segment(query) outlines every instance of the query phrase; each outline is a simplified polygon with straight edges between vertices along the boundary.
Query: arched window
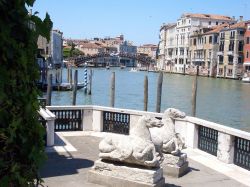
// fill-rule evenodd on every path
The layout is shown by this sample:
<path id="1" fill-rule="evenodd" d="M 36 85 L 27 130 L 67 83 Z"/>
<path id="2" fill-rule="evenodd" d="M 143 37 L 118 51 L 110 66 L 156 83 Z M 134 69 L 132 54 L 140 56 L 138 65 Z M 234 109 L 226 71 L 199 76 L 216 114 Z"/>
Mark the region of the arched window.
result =
<path id="1" fill-rule="evenodd" d="M 246 54 L 246 58 L 249 58 L 249 51 L 247 51 Z"/>

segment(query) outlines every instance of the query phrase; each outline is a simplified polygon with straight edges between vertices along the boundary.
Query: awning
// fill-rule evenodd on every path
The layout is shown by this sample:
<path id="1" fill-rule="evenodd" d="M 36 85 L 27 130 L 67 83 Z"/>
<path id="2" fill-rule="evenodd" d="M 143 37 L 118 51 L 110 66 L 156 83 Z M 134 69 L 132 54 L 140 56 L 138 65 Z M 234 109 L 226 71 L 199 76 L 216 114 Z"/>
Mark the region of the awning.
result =
<path id="1" fill-rule="evenodd" d="M 243 66 L 250 66 L 250 62 L 245 62 L 244 61 Z"/>

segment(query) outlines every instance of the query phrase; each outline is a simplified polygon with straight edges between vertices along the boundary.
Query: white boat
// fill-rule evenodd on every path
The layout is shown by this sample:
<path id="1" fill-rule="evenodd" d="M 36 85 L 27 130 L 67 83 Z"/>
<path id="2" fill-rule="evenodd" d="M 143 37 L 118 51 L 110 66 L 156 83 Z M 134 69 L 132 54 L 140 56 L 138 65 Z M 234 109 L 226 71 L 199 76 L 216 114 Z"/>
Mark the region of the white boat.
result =
<path id="1" fill-rule="evenodd" d="M 247 73 L 245 73 L 242 79 L 243 82 L 250 83 L 250 75 Z"/>
<path id="2" fill-rule="evenodd" d="M 132 68 L 131 67 L 130 72 L 138 72 L 138 69 L 136 68 Z"/>

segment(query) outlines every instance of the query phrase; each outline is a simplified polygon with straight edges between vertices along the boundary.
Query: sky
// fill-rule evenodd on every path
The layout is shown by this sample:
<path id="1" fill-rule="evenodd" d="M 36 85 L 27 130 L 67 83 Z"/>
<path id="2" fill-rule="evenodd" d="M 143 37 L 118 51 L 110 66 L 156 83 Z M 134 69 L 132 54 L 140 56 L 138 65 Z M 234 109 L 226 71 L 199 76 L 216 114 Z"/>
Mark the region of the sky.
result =
<path id="1" fill-rule="evenodd" d="M 46 12 L 48 12 L 53 22 L 53 29 L 58 29 L 63 32 L 63 38 L 80 39 L 90 39 L 96 37 L 102 38 L 107 37 L 115 37 L 123 34 L 126 40 L 131 41 L 136 45 L 151 44 L 158 44 L 159 40 L 159 29 L 163 23 L 174 23 L 184 13 L 197 13 L 216 14 L 229 16 L 233 16 L 237 19 L 242 15 L 244 20 L 250 20 L 250 14 L 246 14 L 250 8 L 250 0 L 37 0 L 32 8 L 32 12 L 39 11 L 39 17 L 44 18 Z"/>

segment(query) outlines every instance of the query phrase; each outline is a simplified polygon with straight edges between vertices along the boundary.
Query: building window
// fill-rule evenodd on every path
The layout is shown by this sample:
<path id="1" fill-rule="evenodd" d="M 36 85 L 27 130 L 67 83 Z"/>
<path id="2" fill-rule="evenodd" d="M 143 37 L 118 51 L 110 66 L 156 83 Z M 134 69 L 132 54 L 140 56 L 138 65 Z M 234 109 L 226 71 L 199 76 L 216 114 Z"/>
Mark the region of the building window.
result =
<path id="1" fill-rule="evenodd" d="M 249 58 L 249 51 L 247 51 L 246 54 L 246 58 Z"/>
<path id="2" fill-rule="evenodd" d="M 218 22 L 216 22 L 216 25 L 218 25 Z"/>
<path id="3" fill-rule="evenodd" d="M 235 58 L 231 55 L 229 55 L 228 58 L 228 64 L 231 65 L 233 64 L 233 58 Z"/>
<path id="4" fill-rule="evenodd" d="M 225 33 L 220 33 L 220 38 L 223 39 L 225 38 Z"/>
<path id="5" fill-rule="evenodd" d="M 219 58 L 219 64 L 223 64 L 223 56 L 220 55 Z"/>
<path id="6" fill-rule="evenodd" d="M 220 41 L 219 50 L 219 51 L 223 52 L 221 51 L 224 51 L 224 41 Z"/>
<path id="7" fill-rule="evenodd" d="M 214 36 L 214 44 L 218 42 L 218 36 Z"/>
<path id="8" fill-rule="evenodd" d="M 193 44 L 195 47 L 196 45 L 196 39 L 194 37 Z"/>
<path id="9" fill-rule="evenodd" d="M 239 31 L 240 36 L 241 35 L 244 35 L 244 31 Z"/>
<path id="10" fill-rule="evenodd" d="M 211 25 L 211 21 L 209 21 L 209 25 Z"/>
<path id="11" fill-rule="evenodd" d="M 212 36 L 209 36 L 209 44 L 213 43 L 212 42 Z"/>
<path id="12" fill-rule="evenodd" d="M 242 64 L 243 63 L 242 58 L 243 57 L 238 57 L 238 64 Z"/>
<path id="13" fill-rule="evenodd" d="M 219 68 L 219 75 L 222 75 L 223 73 L 223 68 Z"/>
<path id="14" fill-rule="evenodd" d="M 230 41 L 229 46 L 229 51 L 234 51 L 234 41 Z"/>
<path id="15" fill-rule="evenodd" d="M 228 69 L 228 76 L 232 76 L 232 69 Z"/>
<path id="16" fill-rule="evenodd" d="M 238 51 L 243 51 L 243 41 L 239 41 Z"/>
<path id="17" fill-rule="evenodd" d="M 235 36 L 235 31 L 231 31 L 230 34 L 230 38 L 234 38 Z"/>
<path id="18" fill-rule="evenodd" d="M 247 37 L 246 40 L 246 44 L 249 44 L 250 40 L 250 37 Z"/>

